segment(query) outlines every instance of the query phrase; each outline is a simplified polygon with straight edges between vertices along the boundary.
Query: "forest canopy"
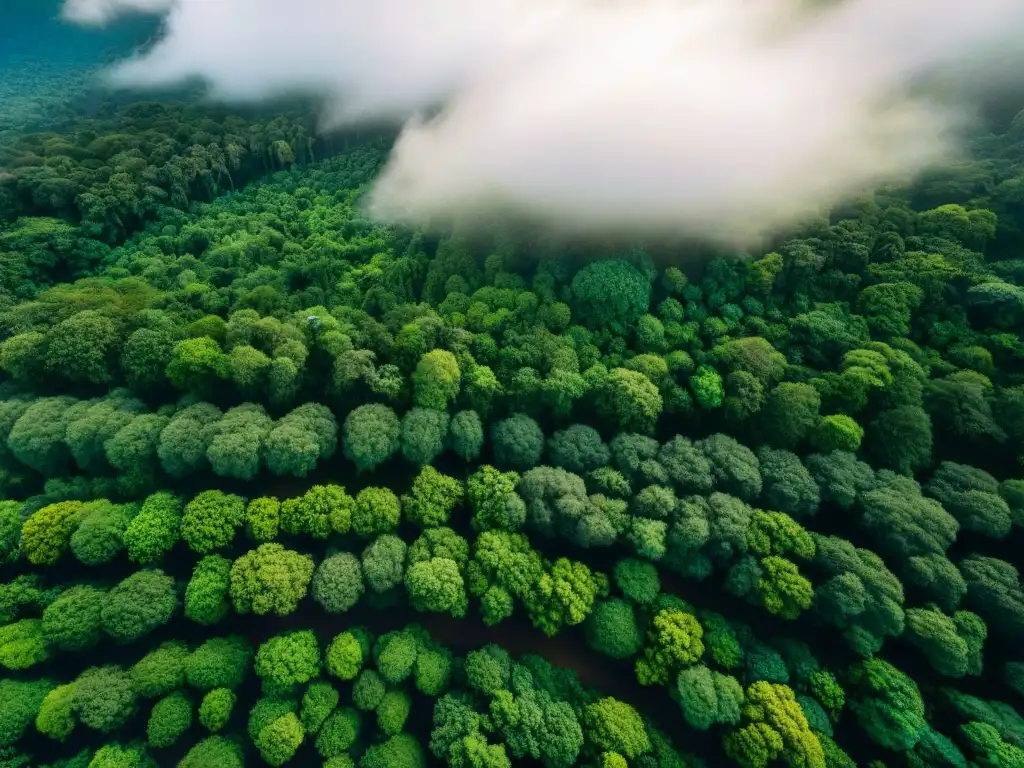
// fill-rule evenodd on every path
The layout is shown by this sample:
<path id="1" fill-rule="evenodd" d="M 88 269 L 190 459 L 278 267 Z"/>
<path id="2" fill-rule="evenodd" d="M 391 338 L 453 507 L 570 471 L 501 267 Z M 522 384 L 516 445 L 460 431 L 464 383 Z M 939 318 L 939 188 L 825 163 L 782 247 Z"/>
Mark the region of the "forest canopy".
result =
<path id="1" fill-rule="evenodd" d="M 395 147 L 393 135 L 321 132 L 303 108 L 244 110 L 169 98 L 111 100 L 36 128 L 28 119 L 0 132 L 0 698 L 0 766 L 61 768 L 303 766 L 333 768 L 567 766 L 1003 767 L 1024 765 L 1024 591 L 1020 576 L 1024 521 L 1024 264 L 1021 259 L 1024 116 L 974 137 L 969 158 L 903 187 L 885 187 L 834 207 L 761 250 L 700 252 L 660 241 L 621 243 L 529 237 L 508 229 L 437 233 L 368 219 L 365 198 Z"/>

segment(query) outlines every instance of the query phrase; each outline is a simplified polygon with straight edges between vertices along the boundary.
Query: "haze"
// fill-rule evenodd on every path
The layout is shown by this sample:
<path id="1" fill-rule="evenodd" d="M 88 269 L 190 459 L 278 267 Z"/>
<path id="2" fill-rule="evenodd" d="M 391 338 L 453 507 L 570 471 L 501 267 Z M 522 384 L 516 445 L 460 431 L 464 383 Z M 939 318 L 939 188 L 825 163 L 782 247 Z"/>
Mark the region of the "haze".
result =
<path id="1" fill-rule="evenodd" d="M 81 23 L 104 24 L 126 10 L 167 14 L 164 39 L 140 57 L 121 63 L 109 75 L 116 86 L 169 86 L 200 77 L 217 99 L 251 102 L 296 93 L 320 100 L 324 129 L 385 120 L 404 126 L 389 162 L 370 193 L 369 210 L 390 222 L 436 227 L 509 218 L 572 234 L 683 235 L 737 248 L 751 245 L 828 206 L 886 182 L 900 182 L 951 158 L 958 150 L 958 133 L 994 67 L 1008 66 L 994 51 L 1012 51 L 1024 28 L 1024 4 L 1016 0 L 843 0 L 815 8 L 794 0 L 383 0 L 371 3 L 342 0 L 271 0 L 67 0 L 64 17 Z M 941 75 L 958 87 L 938 90 Z"/>

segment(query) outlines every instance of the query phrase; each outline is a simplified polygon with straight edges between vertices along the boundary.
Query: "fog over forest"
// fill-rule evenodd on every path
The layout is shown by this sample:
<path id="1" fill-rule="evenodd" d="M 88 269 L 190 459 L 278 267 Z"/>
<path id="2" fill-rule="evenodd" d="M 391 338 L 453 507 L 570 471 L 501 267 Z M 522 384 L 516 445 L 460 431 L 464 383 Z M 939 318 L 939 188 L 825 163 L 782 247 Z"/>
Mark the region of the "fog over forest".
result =
<path id="1" fill-rule="evenodd" d="M 287 765 L 332 768 L 707 768 L 1024 768 L 1024 257 L 1024 82 L 1019 79 L 1024 6 L 1008 0 L 887 0 L 519 0 L 350 3 L 346 0 L 8 0 L 0 15 L 0 768 L 234 768 Z"/>

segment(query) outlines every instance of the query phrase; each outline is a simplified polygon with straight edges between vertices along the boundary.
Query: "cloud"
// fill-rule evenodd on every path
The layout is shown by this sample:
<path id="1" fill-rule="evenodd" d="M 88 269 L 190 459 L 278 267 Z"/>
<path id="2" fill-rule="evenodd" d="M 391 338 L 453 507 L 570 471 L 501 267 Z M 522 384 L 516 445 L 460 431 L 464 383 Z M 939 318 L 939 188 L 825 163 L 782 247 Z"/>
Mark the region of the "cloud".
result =
<path id="1" fill-rule="evenodd" d="M 902 181 L 950 157 L 972 97 L 998 62 L 992 51 L 1008 48 L 1024 29 L 1024 4 L 1016 0 L 818 0 L 813 7 L 797 0 L 440 0 L 274 0 L 176 0 L 168 12 L 164 39 L 142 57 L 122 63 L 111 75 L 119 85 L 159 86 L 201 76 L 219 99 L 254 100 L 301 92 L 321 99 L 326 127 L 386 119 L 405 126 L 370 199 L 370 211 L 386 220 L 424 226 L 511 218 L 579 234 L 681 234 L 735 246 L 757 242 L 820 208 L 887 181 Z M 958 84 L 936 97 L 922 82 L 951 72 Z M 137 7 L 158 0 L 116 0 Z"/>
<path id="2" fill-rule="evenodd" d="M 548 34 L 558 13 L 533 0 L 379 0 L 290 0 L 286 5 L 280 0 L 175 0 L 167 13 L 165 36 L 142 56 L 124 62 L 110 72 L 110 81 L 117 86 L 144 87 L 174 86 L 192 78 L 204 79 L 214 97 L 229 101 L 251 101 L 301 93 L 318 96 L 324 104 L 323 122 L 326 129 L 363 121 L 387 120 L 400 124 L 417 111 L 442 103 L 496 62 L 509 59 L 532 37 Z"/>
<path id="3" fill-rule="evenodd" d="M 87 26 L 104 26 L 118 17 L 127 13 L 159 14 L 169 10 L 174 0 L 67 0 L 62 8 L 62 17 L 67 21 Z"/>

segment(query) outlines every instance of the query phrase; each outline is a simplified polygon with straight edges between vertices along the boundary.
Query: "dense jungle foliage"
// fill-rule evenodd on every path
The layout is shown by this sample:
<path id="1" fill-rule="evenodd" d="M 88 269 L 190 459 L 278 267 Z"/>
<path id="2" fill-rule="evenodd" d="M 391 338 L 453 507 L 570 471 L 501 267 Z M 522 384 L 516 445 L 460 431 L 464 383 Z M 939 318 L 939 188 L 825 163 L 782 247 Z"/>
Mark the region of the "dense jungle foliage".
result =
<path id="1" fill-rule="evenodd" d="M 7 112 L 0 136 L 0 766 L 237 768 L 244 765 L 494 768 L 520 765 L 670 768 L 713 766 L 1024 768 L 1024 592 L 1018 568 L 1024 536 L 1024 152 L 1024 116 L 975 141 L 972 159 L 905 190 L 885 189 L 812 223 L 763 254 L 721 254 L 709 262 L 654 244 L 623 249 L 449 234 L 440 240 L 368 221 L 359 197 L 387 156 L 387 137 L 319 137 L 303 111 L 256 115 L 174 102 L 111 103 L 71 113 L 54 79 L 56 117 L 41 131 L 37 111 Z"/>

